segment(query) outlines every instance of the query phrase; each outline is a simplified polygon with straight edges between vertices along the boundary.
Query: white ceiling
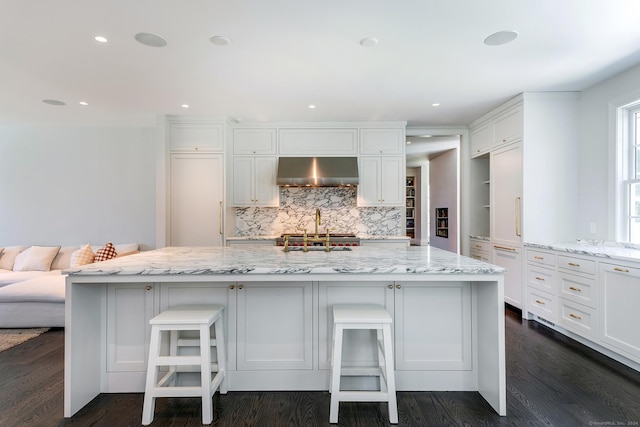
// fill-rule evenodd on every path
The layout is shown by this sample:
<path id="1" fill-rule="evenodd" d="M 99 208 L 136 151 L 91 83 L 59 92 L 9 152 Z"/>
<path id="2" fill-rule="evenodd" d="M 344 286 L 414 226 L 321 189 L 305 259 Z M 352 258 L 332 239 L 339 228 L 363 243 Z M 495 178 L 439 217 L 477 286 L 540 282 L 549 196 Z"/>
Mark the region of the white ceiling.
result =
<path id="1" fill-rule="evenodd" d="M 0 0 L 0 124 L 152 125 L 156 114 L 206 115 L 219 118 L 238 117 L 246 121 L 352 121 L 407 120 L 409 126 L 464 125 L 522 91 L 579 91 L 640 62 L 640 2 L 636 0 L 345 0 L 310 1 L 306 0 Z M 519 38 L 504 46 L 484 46 L 484 37 L 501 30 L 517 30 Z M 133 36 L 139 32 L 157 33 L 169 41 L 165 48 L 152 48 L 137 43 Z M 216 46 L 208 40 L 217 34 L 232 39 L 228 46 Z M 364 48 L 358 42 L 367 36 L 379 39 L 377 46 Z M 56 99 L 68 103 L 63 107 L 43 104 L 41 99 Z M 105 45 L 93 40 L 97 34 L 109 39 Z"/>

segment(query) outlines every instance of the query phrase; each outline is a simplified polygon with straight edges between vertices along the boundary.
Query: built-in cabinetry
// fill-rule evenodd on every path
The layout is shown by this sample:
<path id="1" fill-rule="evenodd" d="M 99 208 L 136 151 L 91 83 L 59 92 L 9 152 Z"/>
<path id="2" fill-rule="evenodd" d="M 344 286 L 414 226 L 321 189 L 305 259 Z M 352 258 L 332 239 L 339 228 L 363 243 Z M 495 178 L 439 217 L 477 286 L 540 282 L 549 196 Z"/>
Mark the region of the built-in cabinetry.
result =
<path id="1" fill-rule="evenodd" d="M 470 170 L 473 192 L 471 198 L 471 235 L 489 236 L 491 246 L 491 262 L 509 269 L 505 277 L 505 300 L 518 308 L 526 307 L 526 279 L 523 273 L 523 241 L 572 241 L 576 235 L 575 217 L 577 206 L 577 171 L 574 160 L 577 155 L 577 93 L 523 93 L 470 124 L 471 148 L 471 161 Z"/>
<path id="2" fill-rule="evenodd" d="M 232 206 L 278 206 L 278 190 L 275 184 L 277 169 L 276 129 L 270 128 L 264 129 L 234 129 L 233 152 L 233 179 L 232 183 L 233 189 Z"/>
<path id="3" fill-rule="evenodd" d="M 416 195 L 415 176 L 406 176 L 406 185 L 405 189 L 406 199 L 406 209 L 405 214 L 406 220 L 406 235 L 412 239 L 415 239 L 416 224 L 417 216 Z"/>
<path id="4" fill-rule="evenodd" d="M 171 117 L 167 122 L 169 139 L 168 207 L 168 244 L 172 246 L 221 246 L 223 241 L 224 161 L 224 124 L 216 122 L 205 122 Z"/>
<path id="5" fill-rule="evenodd" d="M 359 163 L 359 174 L 358 199 L 357 204 L 362 207 L 371 206 L 404 206 L 405 201 L 404 194 L 404 178 L 405 160 L 404 156 L 360 156 Z"/>
<path id="6" fill-rule="evenodd" d="M 449 233 L 449 225 L 448 208 L 435 208 L 435 219 L 436 223 L 435 228 L 435 235 L 444 238 L 448 238 Z"/>
<path id="7" fill-rule="evenodd" d="M 491 246 L 489 241 L 487 240 L 476 238 L 470 238 L 470 257 L 478 260 L 486 262 L 490 262 L 491 256 Z"/>
<path id="8" fill-rule="evenodd" d="M 640 322 L 640 315 L 635 306 L 640 299 L 640 263 L 618 262 L 611 259 L 538 248 L 526 248 L 526 277 L 527 299 L 526 312 L 535 315 L 536 320 L 543 319 L 547 325 L 558 329 L 564 333 L 571 333 L 583 339 L 582 342 L 637 369 L 640 367 L 640 336 L 637 332 L 637 326 Z"/>

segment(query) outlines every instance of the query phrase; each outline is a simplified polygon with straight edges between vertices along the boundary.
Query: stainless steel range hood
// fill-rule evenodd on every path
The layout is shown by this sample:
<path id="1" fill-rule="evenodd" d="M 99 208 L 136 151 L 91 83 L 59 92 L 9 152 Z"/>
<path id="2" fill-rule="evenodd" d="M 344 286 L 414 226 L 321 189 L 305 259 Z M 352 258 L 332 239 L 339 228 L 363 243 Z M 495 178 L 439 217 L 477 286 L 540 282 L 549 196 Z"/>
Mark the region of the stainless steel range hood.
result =
<path id="1" fill-rule="evenodd" d="M 356 185 L 359 183 L 358 172 L 358 163 L 356 157 L 280 157 L 279 160 L 277 178 L 277 185 L 282 186 L 341 186 Z"/>

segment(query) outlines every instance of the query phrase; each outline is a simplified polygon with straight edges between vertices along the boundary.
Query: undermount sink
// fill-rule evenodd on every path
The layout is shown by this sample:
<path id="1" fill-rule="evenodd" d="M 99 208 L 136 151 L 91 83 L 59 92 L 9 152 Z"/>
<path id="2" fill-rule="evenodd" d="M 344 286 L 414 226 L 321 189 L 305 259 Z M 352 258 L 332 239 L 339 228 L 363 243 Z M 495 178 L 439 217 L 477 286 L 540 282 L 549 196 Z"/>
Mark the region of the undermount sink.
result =
<path id="1" fill-rule="evenodd" d="M 333 246 L 329 248 L 330 253 L 331 252 L 336 251 L 351 251 L 352 249 L 351 247 L 337 246 Z M 319 252 L 320 251 L 326 251 L 326 248 L 323 246 L 308 246 L 307 249 L 309 251 Z M 299 252 L 303 252 L 304 248 L 301 246 L 296 246 L 292 247 L 289 247 L 289 252 L 297 251 Z"/>

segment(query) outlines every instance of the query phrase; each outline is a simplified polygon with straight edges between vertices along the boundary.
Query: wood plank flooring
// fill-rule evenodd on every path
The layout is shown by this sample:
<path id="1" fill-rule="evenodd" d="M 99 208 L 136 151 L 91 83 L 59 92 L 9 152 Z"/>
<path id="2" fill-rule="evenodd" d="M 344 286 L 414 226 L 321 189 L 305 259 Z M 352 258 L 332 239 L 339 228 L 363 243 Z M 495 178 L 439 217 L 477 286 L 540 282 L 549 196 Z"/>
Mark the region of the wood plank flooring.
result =
<path id="1" fill-rule="evenodd" d="M 398 392 L 399 426 L 640 426 L 640 374 L 537 323 L 522 321 L 518 312 L 506 310 L 507 374 L 507 417 L 499 417 L 479 394 L 474 392 Z M 140 426 L 143 394 L 101 394 L 71 419 L 63 419 L 63 365 L 64 333 L 63 329 L 54 329 L 21 345 L 0 353 L 0 427 L 32 426 Z M 329 396 L 328 392 L 231 392 L 224 396 L 214 395 L 214 426 L 329 426 Z M 200 401 L 192 398 L 172 399 L 158 399 L 153 426 L 200 426 Z M 341 403 L 339 426 L 389 426 L 386 403 Z"/>

